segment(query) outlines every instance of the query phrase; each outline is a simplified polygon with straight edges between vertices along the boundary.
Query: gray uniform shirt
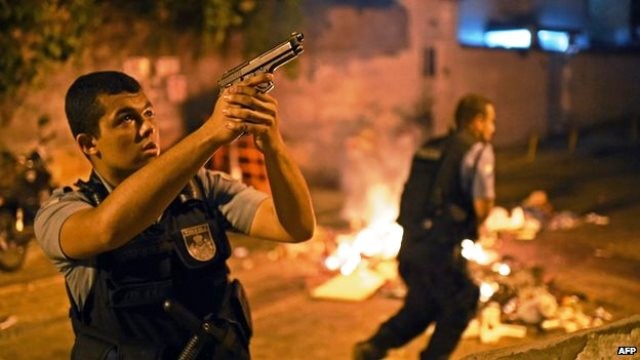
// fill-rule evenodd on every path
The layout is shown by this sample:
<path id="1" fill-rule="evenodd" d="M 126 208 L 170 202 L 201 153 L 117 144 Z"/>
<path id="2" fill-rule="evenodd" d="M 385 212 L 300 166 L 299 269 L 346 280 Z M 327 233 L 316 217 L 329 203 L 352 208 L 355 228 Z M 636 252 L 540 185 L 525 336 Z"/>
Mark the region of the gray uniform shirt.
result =
<path id="1" fill-rule="evenodd" d="M 64 275 L 75 303 L 80 309 L 84 304 L 88 294 L 94 283 L 96 274 L 95 263 L 95 258 L 76 260 L 65 255 L 60 246 L 60 232 L 63 224 L 71 215 L 80 210 L 92 207 L 88 199 L 79 191 L 65 192 L 61 189 L 56 189 L 50 198 L 42 207 L 36 215 L 34 227 L 36 237 L 44 252 L 53 262 L 59 271 Z M 201 169 L 197 175 L 203 182 L 206 199 L 212 207 L 218 207 L 222 214 L 236 231 L 248 233 L 259 205 L 268 195 L 233 179 L 225 173 Z"/>
<path id="2" fill-rule="evenodd" d="M 474 199 L 495 199 L 495 157 L 492 144 L 481 142 L 477 142 L 468 150 L 463 159 L 461 166 L 461 179 L 464 190 L 470 192 Z M 477 160 L 477 168 L 476 165 L 476 158 Z"/>

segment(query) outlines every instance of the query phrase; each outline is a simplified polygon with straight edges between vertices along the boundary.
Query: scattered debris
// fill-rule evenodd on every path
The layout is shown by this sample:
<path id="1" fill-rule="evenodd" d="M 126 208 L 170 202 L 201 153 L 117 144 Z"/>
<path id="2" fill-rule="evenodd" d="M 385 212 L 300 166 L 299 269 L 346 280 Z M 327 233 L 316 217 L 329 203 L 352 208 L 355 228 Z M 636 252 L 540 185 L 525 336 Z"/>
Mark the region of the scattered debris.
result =
<path id="1" fill-rule="evenodd" d="M 533 191 L 520 205 L 509 211 L 502 207 L 494 207 L 485 223 L 488 233 L 477 241 L 466 239 L 461 242 L 461 255 L 469 261 L 471 274 L 480 288 L 480 298 L 478 316 L 470 322 L 463 337 L 477 337 L 482 343 L 495 343 L 503 337 L 524 338 L 529 328 L 533 328 L 537 331 L 554 331 L 558 329 L 569 332 L 600 325 L 612 318 L 602 306 L 589 316 L 583 308 L 584 296 L 563 293 L 551 287 L 552 283 L 543 279 L 543 269 L 537 266 L 527 267 L 507 255 L 502 255 L 492 248 L 499 239 L 533 240 L 543 228 L 551 231 L 569 229 L 585 224 L 608 225 L 609 218 L 591 212 L 583 217 L 568 211 L 556 212 L 544 191 Z M 358 230 L 345 233 L 335 233 L 322 229 L 320 239 L 316 238 L 300 249 L 286 248 L 288 256 L 300 256 L 300 252 L 320 259 L 326 270 L 337 273 L 332 278 L 311 291 L 311 297 L 319 299 L 362 301 L 380 290 L 387 297 L 402 299 L 407 290 L 398 279 L 396 257 L 402 235 L 402 229 L 396 222 L 381 222 L 373 222 Z M 600 250 L 601 257 L 606 251 Z"/>
<path id="2" fill-rule="evenodd" d="M 589 213 L 585 216 L 585 222 L 597 225 L 609 225 L 609 219 L 607 216 L 603 216 L 593 212 Z"/>
<path id="3" fill-rule="evenodd" d="M 7 329 L 16 324 L 18 321 L 17 317 L 14 315 L 7 315 L 5 316 L 0 316 L 0 331 L 6 330 Z"/>
<path id="4" fill-rule="evenodd" d="M 543 228 L 553 231 L 573 229 L 586 223 L 602 226 L 609 224 L 609 218 L 592 212 L 584 216 L 580 216 L 570 211 L 563 211 L 555 212 L 553 206 L 549 201 L 547 194 L 541 190 L 536 190 L 523 200 L 520 206 L 515 207 L 510 212 L 505 208 L 498 206 L 494 207 L 484 225 L 492 232 L 507 233 L 512 234 L 515 239 L 520 240 L 533 240 Z"/>
<path id="5" fill-rule="evenodd" d="M 582 219 L 574 213 L 569 211 L 563 211 L 554 215 L 549 221 L 547 225 L 548 229 L 553 231 L 558 230 L 566 230 L 575 228 L 582 224 Z"/>
<path id="6" fill-rule="evenodd" d="M 463 334 L 463 338 L 478 337 L 482 343 L 497 343 L 503 337 L 525 338 L 527 331 L 526 326 L 502 323 L 501 318 L 501 314 L 500 305 L 496 302 L 491 302 L 481 310 L 480 315 L 476 318 L 472 320 Z"/>
<path id="7" fill-rule="evenodd" d="M 589 316 L 585 311 L 586 296 L 576 294 L 564 294 L 551 287 L 552 283 L 544 280 L 542 267 L 525 267 L 506 256 L 491 262 L 479 262 L 475 259 L 487 259 L 486 255 L 481 254 L 487 251 L 476 242 L 473 257 L 464 256 L 469 260 L 472 275 L 480 286 L 480 305 L 479 315 L 469 324 L 464 336 L 469 337 L 477 336 L 482 343 L 498 341 L 502 336 L 525 337 L 527 327 L 531 326 L 543 331 L 561 330 L 569 332 L 602 325 L 606 321 L 612 320 L 612 315 L 600 306 Z"/>
<path id="8" fill-rule="evenodd" d="M 384 285 L 386 278 L 375 271 L 371 270 L 364 266 L 360 266 L 354 271 L 347 275 L 339 274 L 328 281 L 312 290 L 311 294 L 312 298 L 319 299 L 341 300 L 352 301 L 361 301 L 368 298 Z"/>

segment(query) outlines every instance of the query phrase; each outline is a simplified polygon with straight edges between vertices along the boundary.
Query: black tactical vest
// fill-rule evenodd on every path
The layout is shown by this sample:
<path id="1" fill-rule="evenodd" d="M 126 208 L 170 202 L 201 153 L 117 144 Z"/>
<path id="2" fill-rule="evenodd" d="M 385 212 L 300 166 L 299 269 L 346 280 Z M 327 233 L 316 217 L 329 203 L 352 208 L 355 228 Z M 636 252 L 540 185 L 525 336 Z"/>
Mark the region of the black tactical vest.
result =
<path id="1" fill-rule="evenodd" d="M 71 315 L 76 337 L 72 358 L 91 358 L 101 351 L 112 351 L 116 347 L 119 358 L 154 359 L 176 358 L 193 334 L 163 309 L 163 302 L 167 299 L 172 299 L 187 309 L 199 319 L 219 313 L 229 288 L 228 269 L 225 262 L 230 254 L 230 246 L 224 230 L 222 216 L 217 209 L 212 209 L 206 202 L 200 180 L 196 176 L 170 205 L 156 224 L 152 225 L 122 247 L 99 255 L 96 260 L 97 276 L 83 309 L 79 310 L 73 305 Z M 75 185 L 97 206 L 109 193 L 94 172 L 88 182 L 79 182 Z"/>
<path id="2" fill-rule="evenodd" d="M 453 252 L 456 245 L 466 238 L 476 238 L 477 225 L 472 196 L 462 185 L 460 168 L 463 158 L 477 140 L 465 132 L 456 132 L 435 142 L 428 142 L 419 149 L 414 156 L 411 171 L 403 193 L 402 198 L 413 203 L 401 205 L 401 220 L 405 229 L 398 259 L 423 262 L 427 259 L 447 258 L 446 254 Z M 425 168 L 425 160 L 420 157 L 423 152 L 429 155 L 428 161 L 433 164 Z M 416 172 L 427 168 L 432 169 L 433 174 L 416 174 Z M 470 189 L 470 183 L 466 187 Z M 422 181 L 415 181 L 422 178 Z"/>

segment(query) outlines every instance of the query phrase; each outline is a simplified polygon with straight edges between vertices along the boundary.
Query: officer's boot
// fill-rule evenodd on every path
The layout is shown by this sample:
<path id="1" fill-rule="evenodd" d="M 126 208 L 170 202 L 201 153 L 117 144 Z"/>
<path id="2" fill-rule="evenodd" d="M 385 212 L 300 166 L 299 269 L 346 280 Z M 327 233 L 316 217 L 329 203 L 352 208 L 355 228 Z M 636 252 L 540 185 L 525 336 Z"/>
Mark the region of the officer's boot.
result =
<path id="1" fill-rule="evenodd" d="M 384 358 L 387 354 L 387 350 L 378 346 L 371 341 L 364 341 L 356 343 L 353 349 L 352 360 L 379 360 Z"/>
<path id="2" fill-rule="evenodd" d="M 404 343 L 397 339 L 397 336 L 384 323 L 374 335 L 367 340 L 356 343 L 353 350 L 353 360 L 378 360 L 382 359 L 386 356 L 389 349 L 402 345 Z"/>

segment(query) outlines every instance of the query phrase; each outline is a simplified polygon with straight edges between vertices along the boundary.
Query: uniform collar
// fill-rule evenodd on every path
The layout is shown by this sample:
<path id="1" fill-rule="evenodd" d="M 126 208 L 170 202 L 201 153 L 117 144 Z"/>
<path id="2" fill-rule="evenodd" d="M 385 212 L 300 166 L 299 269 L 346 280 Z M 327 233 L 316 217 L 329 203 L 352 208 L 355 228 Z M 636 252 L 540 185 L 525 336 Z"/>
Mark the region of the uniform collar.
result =
<path id="1" fill-rule="evenodd" d="M 109 193 L 111 193 L 113 191 L 114 187 L 110 185 L 100 173 L 94 168 L 93 170 L 97 177 L 103 185 L 107 191 Z"/>

